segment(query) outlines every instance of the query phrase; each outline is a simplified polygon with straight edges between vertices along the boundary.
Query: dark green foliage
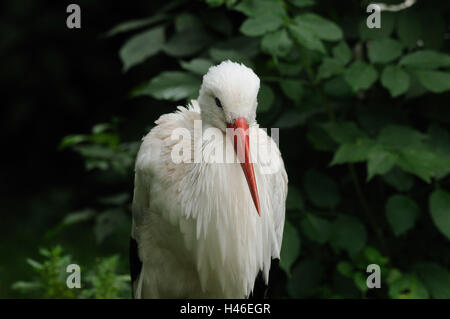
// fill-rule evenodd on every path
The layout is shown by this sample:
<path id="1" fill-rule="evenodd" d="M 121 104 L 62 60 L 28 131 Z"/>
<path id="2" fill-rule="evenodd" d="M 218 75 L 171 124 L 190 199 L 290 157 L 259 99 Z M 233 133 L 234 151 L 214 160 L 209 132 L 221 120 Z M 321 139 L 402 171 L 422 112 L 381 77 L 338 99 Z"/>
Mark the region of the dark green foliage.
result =
<path id="1" fill-rule="evenodd" d="M 25 282 L 21 281 L 13 284 L 12 288 L 27 293 L 39 291 L 39 296 L 46 298 L 75 298 L 77 294 L 77 290 L 67 289 L 66 282 L 66 268 L 68 265 L 73 263 L 70 255 L 62 255 L 62 249 L 59 245 L 49 250 L 42 247 L 39 251 L 40 255 L 44 257 L 44 262 L 39 262 L 32 259 L 27 259 L 27 263 L 31 266 L 37 276 L 32 282 Z"/>
<path id="2" fill-rule="evenodd" d="M 381 29 L 367 29 L 365 7 L 356 1 L 350 2 L 302 0 L 208 0 L 200 2 L 173 1 L 166 7 L 144 19 L 125 22 L 111 29 L 107 36 L 126 36 L 118 55 L 127 73 L 149 66 L 160 57 L 174 62 L 175 68 L 164 70 L 151 78 L 142 78 L 129 95 L 149 99 L 149 114 L 153 114 L 151 98 L 167 101 L 167 112 L 197 96 L 202 76 L 212 64 L 228 59 L 251 66 L 261 78 L 258 112 L 258 120 L 262 127 L 280 127 L 281 149 L 289 176 L 289 191 L 281 266 L 286 274 L 276 297 L 308 298 L 312 297 L 331 298 L 449 298 L 450 178 L 450 142 L 449 123 L 450 60 L 448 40 L 444 42 L 450 6 L 447 2 L 418 1 L 413 7 L 395 13 L 382 11 Z M 61 148 L 70 147 L 85 158 L 86 168 L 123 174 L 132 181 L 132 167 L 138 143 L 123 143 L 114 123 L 95 126 L 91 134 L 67 136 L 61 143 Z M 103 200 L 101 208 L 82 210 L 67 216 L 53 232 L 58 233 L 70 225 L 95 219 L 94 232 L 99 243 L 116 231 L 128 218 L 131 190 L 118 183 L 116 194 Z M 119 297 L 121 278 L 114 277 L 114 259 L 96 267 L 98 273 L 89 279 L 93 288 L 86 297 Z M 40 280 L 15 286 L 42 288 L 48 296 L 75 297 L 55 283 L 58 265 L 69 257 L 58 257 L 45 267 L 52 269 L 47 279 L 38 264 L 30 262 L 41 275 Z M 368 264 L 378 264 L 381 268 L 381 289 L 368 289 L 366 285 Z"/>
<path id="3" fill-rule="evenodd" d="M 94 126 L 90 135 L 70 135 L 65 137 L 60 144 L 60 149 L 64 149 L 70 147 L 84 157 L 85 161 L 86 170 L 98 169 L 103 170 L 112 170 L 124 174 L 129 173 L 134 164 L 134 158 L 137 153 L 139 142 L 121 143 L 117 130 L 118 119 L 113 119 L 111 123 L 101 123 Z"/>
<path id="4" fill-rule="evenodd" d="M 27 263 L 31 266 L 35 274 L 34 280 L 29 282 L 20 281 L 13 284 L 12 288 L 28 295 L 43 298 L 95 298 L 100 299 L 123 298 L 128 298 L 130 293 L 130 275 L 117 275 L 118 256 L 114 256 L 98 260 L 93 270 L 87 270 L 80 267 L 81 273 L 81 288 L 75 288 L 69 289 L 66 284 L 66 278 L 71 274 L 66 272 L 66 267 L 71 264 L 75 263 L 70 255 L 63 255 L 63 250 L 59 245 L 50 249 L 42 248 L 38 251 L 44 259 L 41 263 L 28 258 Z"/>

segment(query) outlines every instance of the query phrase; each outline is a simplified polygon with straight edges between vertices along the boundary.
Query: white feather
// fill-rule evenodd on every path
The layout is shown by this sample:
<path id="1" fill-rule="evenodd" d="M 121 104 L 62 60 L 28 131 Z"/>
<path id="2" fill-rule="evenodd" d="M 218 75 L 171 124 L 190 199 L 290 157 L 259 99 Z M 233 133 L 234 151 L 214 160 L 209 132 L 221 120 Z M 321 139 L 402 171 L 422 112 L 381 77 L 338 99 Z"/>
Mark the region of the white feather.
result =
<path id="1" fill-rule="evenodd" d="M 255 130 L 260 138 L 250 135 L 250 149 L 256 149 L 272 147 L 271 161 L 279 164 L 279 169 L 271 174 L 264 174 L 260 161 L 267 161 L 260 153 L 254 166 L 261 207 L 261 217 L 257 213 L 240 163 L 172 163 L 171 152 L 174 146 L 182 142 L 170 139 L 173 129 L 186 128 L 194 140 L 194 121 L 205 119 L 204 111 L 218 121 L 221 115 L 210 106 L 193 101 L 187 109 L 179 106 L 177 112 L 163 115 L 156 122 L 157 126 L 144 138 L 136 160 L 132 236 L 138 241 L 138 253 L 144 265 L 134 289 L 137 298 L 245 298 L 251 293 L 257 273 L 261 270 L 267 283 L 272 258 L 279 258 L 283 232 L 287 186 L 287 177 L 279 150 L 271 138 L 261 129 Z M 248 101 L 255 92 L 241 94 L 242 99 L 235 99 L 231 112 L 224 106 L 224 117 L 233 114 L 254 112 L 253 105 L 241 111 L 235 107 L 242 101 Z M 200 145 L 206 155 L 219 141 L 192 141 L 192 145 Z M 232 69 L 252 78 L 254 74 L 233 65 L 226 64 L 226 73 Z M 224 101 L 232 101 L 227 95 L 237 90 L 234 84 L 221 92 Z M 219 72 L 220 77 L 214 77 L 214 90 L 220 83 L 221 76 L 223 83 L 227 76 Z M 224 136 L 223 142 L 232 148 L 231 141 Z M 251 83 L 250 90 L 259 87 L 259 79 L 257 84 Z M 201 92 L 199 100 L 208 101 Z M 202 87 L 203 93 L 208 95 L 207 88 Z M 205 121 L 212 124 L 217 121 Z"/>

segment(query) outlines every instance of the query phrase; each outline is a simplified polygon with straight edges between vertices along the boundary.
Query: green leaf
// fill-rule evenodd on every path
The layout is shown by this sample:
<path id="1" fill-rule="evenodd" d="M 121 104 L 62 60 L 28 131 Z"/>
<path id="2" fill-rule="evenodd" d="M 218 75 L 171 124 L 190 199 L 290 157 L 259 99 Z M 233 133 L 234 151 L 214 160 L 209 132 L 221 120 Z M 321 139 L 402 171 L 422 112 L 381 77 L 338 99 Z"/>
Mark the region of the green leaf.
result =
<path id="1" fill-rule="evenodd" d="M 30 258 L 27 258 L 26 260 L 29 265 L 33 268 L 37 270 L 40 270 L 44 269 L 44 266 L 40 263 Z"/>
<path id="2" fill-rule="evenodd" d="M 439 153 L 433 151 L 432 147 L 425 142 L 426 136 L 420 132 L 405 126 L 393 125 L 389 125 L 382 129 L 377 138 L 377 143 L 386 148 L 395 152 L 398 156 L 396 163 L 399 167 L 407 172 L 413 173 L 428 183 L 431 177 L 435 177 L 450 169 L 448 162 L 448 158 Z"/>
<path id="3" fill-rule="evenodd" d="M 324 275 L 324 267 L 322 263 L 318 260 L 314 259 L 304 259 L 299 262 L 297 266 L 293 270 L 291 279 L 288 281 L 287 288 L 290 297 L 295 298 L 305 298 L 310 297 L 317 293 L 320 283 L 323 279 Z"/>
<path id="4" fill-rule="evenodd" d="M 112 125 L 109 123 L 101 123 L 94 125 L 92 128 L 92 133 L 95 134 L 100 134 L 105 132 L 111 129 L 112 129 Z"/>
<path id="5" fill-rule="evenodd" d="M 354 273 L 354 269 L 355 270 L 352 264 L 346 261 L 342 261 L 337 264 L 337 271 L 342 275 L 348 277 L 353 277 Z"/>
<path id="6" fill-rule="evenodd" d="M 259 91 L 258 94 L 258 101 L 257 112 L 261 113 L 266 112 L 270 109 L 274 101 L 275 96 L 270 86 L 263 84 L 262 83 Z"/>
<path id="7" fill-rule="evenodd" d="M 115 149 L 119 147 L 120 139 L 120 138 L 116 132 L 99 132 L 99 129 L 103 129 L 100 127 L 95 127 L 95 125 L 92 129 L 93 133 L 89 138 L 89 141 L 93 144 L 99 144 L 104 145 L 110 148 Z M 105 125 L 105 130 L 110 130 L 110 128 L 106 128 L 106 126 Z"/>
<path id="8" fill-rule="evenodd" d="M 280 86 L 282 90 L 286 97 L 287 97 L 295 102 L 299 102 L 304 94 L 304 90 L 302 85 L 300 81 L 288 79 L 289 80 L 284 80 L 280 82 Z"/>
<path id="9" fill-rule="evenodd" d="M 214 64 L 209 60 L 201 58 L 197 58 L 187 62 L 183 61 L 179 61 L 182 68 L 193 73 L 197 74 L 202 75 L 206 74 L 210 67 Z"/>
<path id="10" fill-rule="evenodd" d="M 272 31 L 274 31 L 281 27 L 283 23 L 283 19 L 279 16 L 270 14 L 266 14 L 252 18 L 249 18 L 241 25 L 240 30 L 244 35 L 251 36 L 260 36 Z"/>
<path id="11" fill-rule="evenodd" d="M 307 132 L 307 138 L 309 142 L 313 147 L 315 150 L 322 151 L 331 152 L 335 150 L 335 143 L 322 127 L 318 125 L 311 125 Z"/>
<path id="12" fill-rule="evenodd" d="M 408 99 L 414 99 L 420 97 L 424 95 L 428 92 L 426 88 L 421 84 L 420 83 L 417 78 L 413 76 L 413 77 L 410 78 L 410 86 L 405 96 Z"/>
<path id="13" fill-rule="evenodd" d="M 303 65 L 300 63 L 285 63 L 281 61 L 279 61 L 277 65 L 277 67 L 281 75 L 290 76 L 294 76 L 300 74 L 303 68 Z"/>
<path id="14" fill-rule="evenodd" d="M 450 194 L 444 190 L 440 189 L 436 189 L 431 195 L 429 199 L 429 208 L 431 215 L 432 220 L 435 225 L 441 233 L 447 237 L 447 239 L 450 239 Z"/>
<path id="15" fill-rule="evenodd" d="M 424 95 L 428 92 L 426 88 L 423 87 L 423 85 L 421 85 L 417 78 L 413 76 L 413 77 L 410 78 L 410 86 L 405 96 L 408 99 L 414 99 L 420 97 Z"/>
<path id="16" fill-rule="evenodd" d="M 262 38 L 261 43 L 261 47 L 263 51 L 269 54 L 276 56 L 282 57 L 287 55 L 291 50 L 293 44 L 285 29 L 282 29 L 271 33 L 268 33 Z"/>
<path id="17" fill-rule="evenodd" d="M 421 70 L 416 70 L 414 73 L 420 82 L 425 88 L 434 93 L 441 93 L 450 90 L 450 73 L 448 72 L 437 71 Z"/>
<path id="18" fill-rule="evenodd" d="M 364 15 L 360 22 L 359 29 L 360 36 L 362 40 L 369 40 L 385 38 L 390 36 L 394 29 L 395 21 L 395 14 L 390 12 L 382 12 L 380 22 L 380 28 L 371 28 L 373 29 L 368 28 L 366 23 L 369 16 Z"/>
<path id="19" fill-rule="evenodd" d="M 206 3 L 211 7 L 217 7 L 223 5 L 225 2 L 225 0 L 206 0 Z"/>
<path id="20" fill-rule="evenodd" d="M 401 67 L 392 65 L 387 65 L 384 69 L 381 76 L 381 82 L 383 86 L 389 90 L 392 97 L 396 97 L 404 93 L 408 90 L 409 86 L 409 76 Z"/>
<path id="21" fill-rule="evenodd" d="M 350 86 L 354 92 L 361 90 L 365 90 L 370 88 L 375 81 L 377 80 L 378 74 L 376 70 L 373 66 L 361 61 L 354 61 L 346 71 L 344 77 L 346 81 Z"/>
<path id="22" fill-rule="evenodd" d="M 434 69 L 442 67 L 450 67 L 450 55 L 443 53 L 435 51 L 429 50 L 421 50 L 409 54 L 405 56 L 400 60 L 400 64 L 406 66 L 410 68 L 425 69 Z"/>
<path id="23" fill-rule="evenodd" d="M 299 189 L 293 186 L 289 186 L 289 188 L 286 203 L 286 210 L 300 210 L 300 211 L 304 209 L 303 197 L 301 194 Z"/>
<path id="24" fill-rule="evenodd" d="M 313 13 L 306 13 L 295 16 L 294 21 L 295 25 L 300 28 L 313 33 L 316 36 L 321 39 L 331 41 L 336 41 L 341 39 L 343 35 L 342 31 L 338 25 L 333 22 L 318 15 Z"/>
<path id="25" fill-rule="evenodd" d="M 363 131 L 353 122 L 346 121 L 344 122 L 329 122 L 322 125 L 325 130 L 330 136 L 333 139 L 338 143 L 342 144 L 347 143 L 355 143 L 359 140 L 368 138 L 367 134 Z"/>
<path id="26" fill-rule="evenodd" d="M 253 64 L 249 58 L 245 55 L 236 50 L 220 49 L 216 48 L 212 48 L 209 50 L 209 54 L 214 61 L 217 62 L 221 62 L 227 60 L 234 62 L 242 63 L 247 66 L 251 68 L 253 67 Z"/>
<path id="27" fill-rule="evenodd" d="M 249 37 L 242 35 L 238 35 L 238 36 L 230 38 L 226 40 L 220 41 L 216 41 L 214 48 L 225 51 L 232 51 L 236 52 L 242 56 L 249 58 L 255 58 L 260 52 L 260 38 L 253 37 Z"/>
<path id="28" fill-rule="evenodd" d="M 415 148 L 422 147 L 423 142 L 426 137 L 423 133 L 407 126 L 395 125 L 386 125 L 380 132 L 377 138 L 377 142 L 388 147 L 392 148 L 401 149 L 407 147 L 413 147 Z"/>
<path id="29" fill-rule="evenodd" d="M 305 116 L 298 112 L 297 110 L 291 108 L 286 111 L 281 114 L 281 115 L 274 124 L 273 127 L 277 127 L 283 129 L 291 128 L 304 124 L 305 120 Z"/>
<path id="30" fill-rule="evenodd" d="M 13 284 L 11 287 L 13 290 L 23 291 L 21 292 L 27 293 L 31 291 L 33 291 L 38 290 L 42 288 L 42 284 L 39 282 L 30 282 L 18 281 L 14 283 Z"/>
<path id="31" fill-rule="evenodd" d="M 395 168 L 383 176 L 384 181 L 399 191 L 408 191 L 412 188 L 414 184 L 414 180 L 412 176 L 397 168 Z"/>
<path id="32" fill-rule="evenodd" d="M 430 138 L 430 143 L 435 150 L 440 152 L 444 155 L 449 155 L 450 153 L 450 133 L 448 130 L 436 123 L 434 123 L 429 126 L 428 130 L 429 140 Z"/>
<path id="33" fill-rule="evenodd" d="M 89 140 L 89 137 L 85 135 L 68 135 L 63 138 L 59 146 L 60 151 L 61 150 L 71 146 L 76 145 Z"/>
<path id="34" fill-rule="evenodd" d="M 148 58 L 156 54 L 163 48 L 165 39 L 163 27 L 156 27 L 140 33 L 134 36 L 127 41 L 122 47 L 119 52 L 119 55 L 122 61 L 123 65 L 123 70 L 124 72 L 128 70 L 132 67 L 143 62 Z"/>
<path id="35" fill-rule="evenodd" d="M 305 175 L 304 179 L 304 183 L 305 191 L 308 197 L 312 203 L 316 206 L 320 208 L 328 208 L 328 209 L 336 207 L 340 201 L 340 196 L 337 184 L 330 178 L 326 175 L 322 173 L 315 170 L 308 170 Z"/>
<path id="36" fill-rule="evenodd" d="M 332 225 L 332 233 L 330 241 L 333 245 L 346 251 L 351 255 L 356 254 L 364 248 L 366 242 L 367 236 L 366 230 L 363 224 L 355 217 L 347 215 L 340 214 L 336 220 Z"/>
<path id="37" fill-rule="evenodd" d="M 351 50 L 345 41 L 342 41 L 332 49 L 332 52 L 335 58 L 341 62 L 341 64 L 345 65 L 351 61 L 353 55 Z"/>
<path id="38" fill-rule="evenodd" d="M 440 299 L 450 299 L 450 273 L 447 269 L 436 263 L 427 262 L 417 264 L 413 267 L 415 271 L 433 298 Z"/>
<path id="39" fill-rule="evenodd" d="M 444 161 L 449 164 L 443 166 L 441 171 L 436 172 L 436 178 L 439 179 L 445 178 L 450 171 L 450 135 L 448 131 L 442 127 L 436 124 L 431 124 L 428 129 L 428 143 L 430 147 L 430 151 L 434 153 L 438 157 Z"/>
<path id="40" fill-rule="evenodd" d="M 338 76 L 336 77 L 331 79 L 324 83 L 324 89 L 325 93 L 331 96 L 336 97 L 348 97 L 353 95 L 354 93 L 349 85 L 344 78 L 344 76 Z"/>
<path id="41" fill-rule="evenodd" d="M 368 154 L 367 171 L 368 171 L 367 180 L 368 181 L 374 176 L 378 174 L 383 175 L 390 171 L 396 163 L 398 158 L 396 154 L 388 151 L 384 149 L 377 147 L 373 147 Z"/>
<path id="42" fill-rule="evenodd" d="M 65 226 L 73 225 L 90 219 L 94 217 L 95 215 L 95 211 L 91 209 L 87 209 L 75 212 L 66 215 L 62 222 L 62 225 Z"/>
<path id="43" fill-rule="evenodd" d="M 128 193 L 118 193 L 116 194 L 99 198 L 99 201 L 101 204 L 108 205 L 118 206 L 126 204 L 129 200 L 129 196 L 130 197 Z"/>
<path id="44" fill-rule="evenodd" d="M 291 277 L 291 270 L 290 272 L 291 267 L 300 255 L 300 251 L 301 245 L 300 237 L 296 228 L 286 219 L 283 235 L 283 239 L 280 256 L 280 267 Z"/>
<path id="45" fill-rule="evenodd" d="M 190 13 L 183 12 L 183 13 L 178 14 L 175 18 L 174 25 L 175 23 L 175 30 L 178 34 L 184 31 L 189 30 L 204 31 L 199 29 L 203 28 L 202 27 L 202 24 L 199 18 L 196 16 Z"/>
<path id="46" fill-rule="evenodd" d="M 248 0 L 246 1 L 241 1 L 238 5 L 234 7 L 234 9 L 243 13 L 248 16 L 252 17 L 263 16 L 269 13 L 276 16 L 284 17 L 286 14 L 284 7 L 283 1 L 273 0 Z"/>
<path id="47" fill-rule="evenodd" d="M 386 265 L 389 261 L 389 259 L 385 257 L 383 257 L 381 253 L 375 248 L 370 246 L 366 246 L 364 249 L 363 253 L 366 260 L 368 264 L 377 264 L 381 266 L 382 266 Z"/>
<path id="48" fill-rule="evenodd" d="M 323 244 L 327 242 L 330 236 L 331 228 L 331 223 L 327 220 L 309 213 L 302 219 L 301 223 L 301 227 L 302 231 L 309 239 L 317 242 Z"/>
<path id="49" fill-rule="evenodd" d="M 105 160 L 98 160 L 89 158 L 84 161 L 86 161 L 85 164 L 86 170 L 92 170 L 97 169 L 104 170 L 108 170 L 110 167 L 109 163 Z"/>
<path id="50" fill-rule="evenodd" d="M 311 50 L 315 50 L 320 52 L 322 53 L 326 53 L 325 48 L 321 40 L 311 32 L 305 29 L 300 26 L 291 24 L 288 28 L 292 36 L 297 43 Z"/>
<path id="51" fill-rule="evenodd" d="M 323 127 L 332 139 L 341 144 L 335 153 L 332 161 L 330 165 L 359 162 L 367 159 L 369 153 L 374 146 L 374 142 L 368 138 L 366 133 L 359 128 L 354 122 L 330 122 L 322 125 Z"/>
<path id="52" fill-rule="evenodd" d="M 368 289 L 368 288 L 366 280 L 366 276 L 360 271 L 358 271 L 353 274 L 353 280 L 357 288 L 362 292 L 366 292 Z"/>
<path id="53" fill-rule="evenodd" d="M 315 4 L 315 0 L 289 0 L 289 2 L 293 4 L 293 5 L 297 7 L 302 8 L 310 6 L 313 6 Z"/>
<path id="54" fill-rule="evenodd" d="M 397 41 L 390 38 L 382 38 L 384 39 L 375 40 L 368 42 L 368 54 L 369 60 L 373 63 L 380 63 L 384 64 L 392 61 L 396 59 L 401 55 L 402 51 L 402 45 Z"/>
<path id="55" fill-rule="evenodd" d="M 368 139 L 361 139 L 354 143 L 342 144 L 335 153 L 331 162 L 330 165 L 342 164 L 347 163 L 352 163 L 361 162 L 367 160 L 369 154 L 374 146 L 373 140 Z"/>
<path id="56" fill-rule="evenodd" d="M 50 257 L 51 255 L 51 254 L 50 250 L 46 248 L 41 247 L 39 248 L 39 252 L 42 256 L 46 257 Z"/>
<path id="57" fill-rule="evenodd" d="M 169 72 L 164 72 L 155 77 L 147 84 L 139 88 L 132 93 L 133 96 L 145 95 L 149 95 L 157 99 L 159 99 L 175 101 L 187 98 L 198 92 L 200 85 L 200 81 L 197 77 L 185 72 L 173 71 L 167 71 Z"/>
<path id="58" fill-rule="evenodd" d="M 423 284 L 416 275 L 410 274 L 405 274 L 398 279 L 394 281 L 389 287 L 389 296 L 394 299 L 429 299 L 429 294 L 427 290 Z"/>
<path id="59" fill-rule="evenodd" d="M 405 148 L 400 151 L 399 158 L 397 165 L 402 169 L 415 175 L 419 177 L 426 182 L 429 183 L 432 177 L 438 177 L 444 171 L 448 171 L 449 167 L 449 163 L 447 158 L 442 158 L 439 154 L 433 153 L 429 147 L 426 146 L 422 148 Z"/>
<path id="60" fill-rule="evenodd" d="M 163 49 L 165 53 L 171 56 L 176 57 L 182 57 L 191 56 L 208 46 L 211 42 L 211 36 L 207 33 L 201 28 L 189 28 L 175 34 L 164 44 Z"/>
<path id="61" fill-rule="evenodd" d="M 326 79 L 331 77 L 335 75 L 341 74 L 344 72 L 345 68 L 341 61 L 335 58 L 327 58 L 327 57 L 323 59 L 322 63 L 319 68 L 317 78 L 320 79 Z"/>
<path id="62" fill-rule="evenodd" d="M 367 107 L 364 105 L 362 105 L 355 110 L 357 119 L 362 128 L 367 132 L 371 134 L 375 134 L 379 132 L 384 127 L 395 122 L 394 118 L 397 118 L 399 112 L 399 108 L 393 108 L 383 103 L 375 102 L 376 107 Z"/>
<path id="63" fill-rule="evenodd" d="M 107 147 L 100 145 L 90 144 L 88 145 L 80 145 L 75 148 L 81 155 L 87 158 L 108 159 L 114 157 L 114 150 L 108 147 Z"/>
<path id="64" fill-rule="evenodd" d="M 387 273 L 386 281 L 388 285 L 392 285 L 395 281 L 399 280 L 403 275 L 399 270 L 395 268 L 392 268 L 388 270 L 388 275 Z"/>
<path id="65" fill-rule="evenodd" d="M 414 227 L 414 225 L 420 214 L 419 206 L 410 198 L 406 196 L 402 195 L 392 195 L 388 200 L 386 204 L 386 217 L 396 237 L 402 235 Z"/>
<path id="66" fill-rule="evenodd" d="M 111 37 L 121 33 L 131 31 L 145 26 L 165 20 L 168 17 L 164 15 L 155 15 L 153 16 L 148 18 L 132 20 L 123 22 L 106 32 L 105 36 L 107 37 Z"/>

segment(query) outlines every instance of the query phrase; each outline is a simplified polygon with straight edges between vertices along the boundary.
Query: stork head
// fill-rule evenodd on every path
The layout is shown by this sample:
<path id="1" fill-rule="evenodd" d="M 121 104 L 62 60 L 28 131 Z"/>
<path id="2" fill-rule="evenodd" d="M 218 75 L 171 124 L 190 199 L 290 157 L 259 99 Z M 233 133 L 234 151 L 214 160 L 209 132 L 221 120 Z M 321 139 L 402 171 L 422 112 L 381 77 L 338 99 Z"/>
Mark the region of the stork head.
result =
<path id="1" fill-rule="evenodd" d="M 260 215 L 260 208 L 256 180 L 250 154 L 249 133 L 249 126 L 256 124 L 256 117 L 257 97 L 260 85 L 260 81 L 257 75 L 249 68 L 241 64 L 228 61 L 224 61 L 218 65 L 211 67 L 204 76 L 198 100 L 203 121 L 222 130 L 228 128 L 232 130 L 234 147 L 248 184 L 256 210 Z"/>
<path id="2" fill-rule="evenodd" d="M 260 80 L 253 70 L 241 64 L 232 62 L 228 60 L 210 68 L 204 76 L 198 100 L 202 115 L 203 120 L 214 126 L 225 130 L 228 124 L 232 124 L 237 118 L 244 118 L 250 126 L 255 123 L 257 102 L 257 96 L 260 84 Z"/>

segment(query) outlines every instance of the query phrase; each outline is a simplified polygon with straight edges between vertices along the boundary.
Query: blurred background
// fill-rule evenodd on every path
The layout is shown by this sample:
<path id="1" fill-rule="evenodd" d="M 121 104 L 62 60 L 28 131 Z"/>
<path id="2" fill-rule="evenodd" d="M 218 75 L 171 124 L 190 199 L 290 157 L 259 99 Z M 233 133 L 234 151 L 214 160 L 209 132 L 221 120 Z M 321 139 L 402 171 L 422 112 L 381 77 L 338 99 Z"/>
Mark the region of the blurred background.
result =
<path id="1" fill-rule="evenodd" d="M 0 82 L 2 89 L 1 128 L 5 141 L 1 177 L 0 298 L 130 298 L 128 267 L 128 246 L 134 158 L 141 139 L 160 115 L 171 111 L 197 95 L 202 76 L 210 66 L 228 58 L 251 66 L 262 80 L 257 117 L 262 127 L 280 127 L 280 147 L 289 177 L 289 191 L 280 270 L 274 273 L 273 298 L 450 298 L 450 107 L 449 2 L 418 0 L 408 8 L 400 1 L 385 1 L 378 30 L 366 26 L 368 1 L 294 0 L 194 0 L 113 2 L 109 1 L 77 1 L 81 9 L 81 29 L 69 29 L 66 25 L 68 1 L 2 1 L 0 25 Z M 82 289 L 67 289 L 65 267 L 72 262 L 81 265 Z M 373 263 L 381 266 L 381 289 L 368 289 L 366 266 Z"/>

